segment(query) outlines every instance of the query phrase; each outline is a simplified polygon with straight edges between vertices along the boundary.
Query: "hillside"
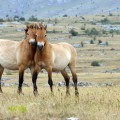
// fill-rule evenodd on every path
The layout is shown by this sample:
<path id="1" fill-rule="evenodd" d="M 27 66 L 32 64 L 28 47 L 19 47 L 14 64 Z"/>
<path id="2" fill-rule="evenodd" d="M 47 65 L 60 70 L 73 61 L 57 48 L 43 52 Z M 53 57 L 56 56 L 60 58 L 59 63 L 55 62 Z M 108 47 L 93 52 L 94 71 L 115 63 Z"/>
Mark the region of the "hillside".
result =
<path id="1" fill-rule="evenodd" d="M 1 18 L 7 16 L 12 17 L 15 15 L 22 16 L 26 18 L 27 18 L 33 15 L 39 18 L 44 18 L 55 17 L 62 16 L 65 14 L 70 15 L 68 16 L 75 15 L 79 15 L 94 14 L 98 14 L 111 12 L 115 12 L 120 11 L 120 1 L 118 0 L 44 0 L 46 1 L 42 0 L 3 0 L 5 1 L 0 0 L 1 8 L 0 7 L 0 12 Z"/>

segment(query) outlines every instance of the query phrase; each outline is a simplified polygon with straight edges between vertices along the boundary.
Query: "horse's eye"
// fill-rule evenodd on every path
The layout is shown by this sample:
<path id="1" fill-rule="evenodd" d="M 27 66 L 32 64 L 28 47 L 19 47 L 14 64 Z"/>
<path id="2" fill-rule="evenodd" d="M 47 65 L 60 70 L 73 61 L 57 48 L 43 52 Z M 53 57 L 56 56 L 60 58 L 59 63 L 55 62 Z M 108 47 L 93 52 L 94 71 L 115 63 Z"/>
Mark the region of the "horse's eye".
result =
<path id="1" fill-rule="evenodd" d="M 45 38 L 47 36 L 45 33 Z"/>

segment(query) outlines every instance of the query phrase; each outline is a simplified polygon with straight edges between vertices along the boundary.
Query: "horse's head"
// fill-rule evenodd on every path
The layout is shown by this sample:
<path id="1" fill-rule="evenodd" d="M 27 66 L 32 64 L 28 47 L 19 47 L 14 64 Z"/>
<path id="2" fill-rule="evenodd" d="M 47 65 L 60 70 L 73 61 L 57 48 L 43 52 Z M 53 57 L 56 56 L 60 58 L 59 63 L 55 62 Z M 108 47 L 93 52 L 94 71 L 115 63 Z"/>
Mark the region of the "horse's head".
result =
<path id="1" fill-rule="evenodd" d="M 37 43 L 36 45 L 36 26 L 37 28 L 36 24 L 29 24 L 31 25 L 27 25 L 25 31 L 25 39 L 28 40 L 29 44 L 33 47 L 36 47 Z"/>
<path id="2" fill-rule="evenodd" d="M 47 34 L 46 36 L 46 30 L 47 26 L 44 26 L 40 23 L 38 26 L 36 34 L 36 38 L 37 46 L 38 47 L 40 51 L 42 51 L 45 45 L 47 40 L 46 39 Z"/>

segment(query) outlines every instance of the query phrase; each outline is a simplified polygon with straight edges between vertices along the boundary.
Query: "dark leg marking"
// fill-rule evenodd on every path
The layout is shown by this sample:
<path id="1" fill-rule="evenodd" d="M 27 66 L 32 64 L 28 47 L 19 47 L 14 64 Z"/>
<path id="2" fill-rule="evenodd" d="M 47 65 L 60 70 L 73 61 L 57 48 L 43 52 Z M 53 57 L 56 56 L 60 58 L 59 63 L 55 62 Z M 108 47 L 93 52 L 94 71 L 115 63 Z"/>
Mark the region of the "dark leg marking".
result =
<path id="1" fill-rule="evenodd" d="M 33 90 L 34 88 L 33 92 L 35 96 L 38 94 L 37 87 L 36 83 L 38 74 L 37 73 L 33 73 L 32 78 L 33 86 Z"/>
<path id="2" fill-rule="evenodd" d="M 23 78 L 24 74 L 24 70 L 22 73 L 19 73 L 19 83 L 18 90 L 18 94 L 21 94 L 22 92 L 22 86 L 24 79 Z"/>
<path id="3" fill-rule="evenodd" d="M 52 89 L 53 83 L 53 82 L 51 78 L 48 78 L 48 83 L 50 87 L 51 92 L 53 92 L 53 87 Z"/>

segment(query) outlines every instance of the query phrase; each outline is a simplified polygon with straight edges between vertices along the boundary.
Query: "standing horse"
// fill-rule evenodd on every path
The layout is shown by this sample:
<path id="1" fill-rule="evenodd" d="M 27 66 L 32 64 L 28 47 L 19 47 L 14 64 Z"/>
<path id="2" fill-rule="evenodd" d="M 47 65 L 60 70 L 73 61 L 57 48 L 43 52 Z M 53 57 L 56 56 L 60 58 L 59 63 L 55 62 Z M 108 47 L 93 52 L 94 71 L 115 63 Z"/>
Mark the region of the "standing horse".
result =
<path id="1" fill-rule="evenodd" d="M 25 69 L 30 68 L 32 74 L 34 70 L 34 56 L 36 51 L 36 47 L 34 47 L 36 44 L 35 40 L 36 34 L 36 29 L 32 23 L 31 25 L 27 26 L 25 30 L 25 32 L 26 36 L 24 40 L 19 42 L 15 41 L 0 39 L 0 93 L 2 93 L 1 84 L 1 79 L 4 69 L 5 68 L 11 70 L 19 70 L 19 81 L 18 92 L 19 94 L 22 93 L 22 86 L 24 73 Z"/>
<path id="2" fill-rule="evenodd" d="M 36 38 L 37 46 L 35 56 L 35 70 L 33 76 L 34 91 L 35 90 L 37 90 L 36 81 L 38 73 L 41 69 L 45 69 L 48 73 L 48 83 L 50 86 L 51 91 L 53 91 L 52 85 L 53 86 L 52 76 L 52 72 L 61 72 L 62 76 L 63 76 L 66 83 L 66 93 L 69 94 L 69 81 L 70 77 L 68 75 L 66 71 L 66 69 L 67 65 L 70 69 L 72 74 L 73 80 L 75 87 L 75 94 L 78 95 L 77 82 L 76 67 L 75 69 L 76 61 L 76 51 L 73 47 L 73 46 L 67 43 L 61 43 L 63 42 L 56 44 L 52 44 L 47 41 L 46 34 L 46 27 L 45 27 L 41 24 L 39 24 L 39 28 L 37 30 L 36 34 Z"/>

